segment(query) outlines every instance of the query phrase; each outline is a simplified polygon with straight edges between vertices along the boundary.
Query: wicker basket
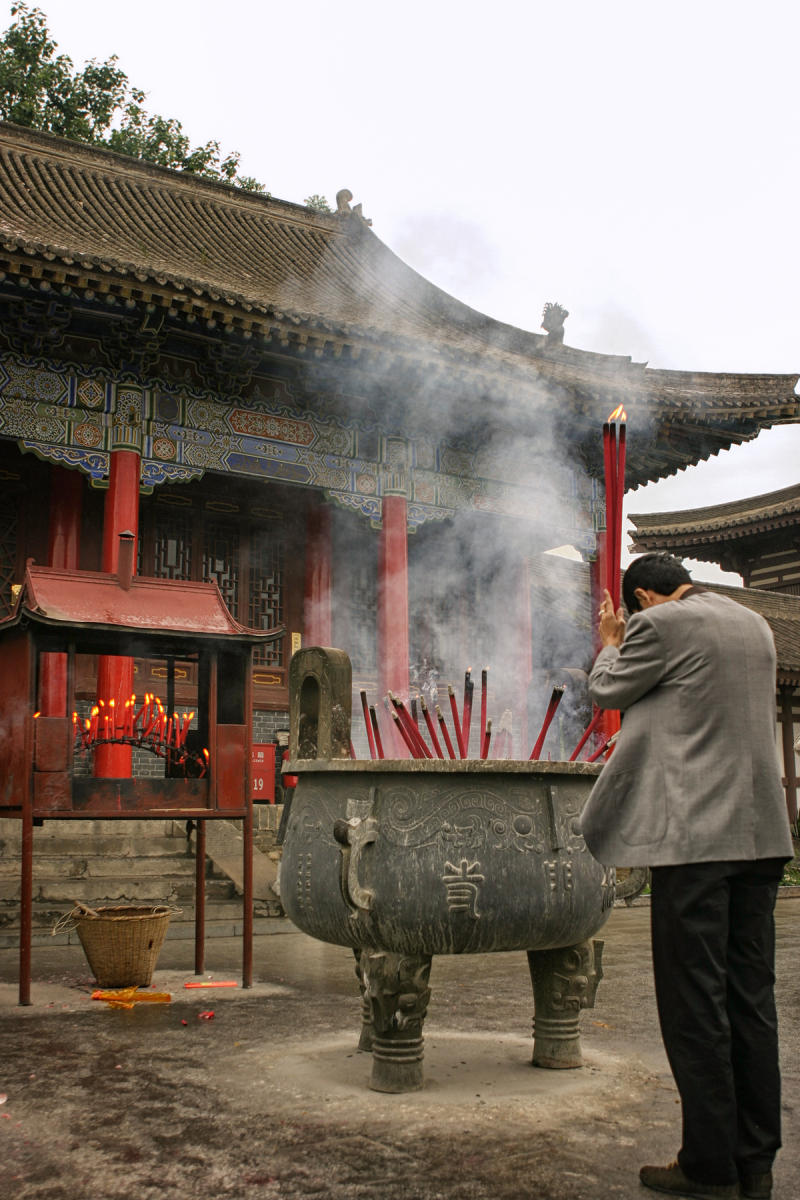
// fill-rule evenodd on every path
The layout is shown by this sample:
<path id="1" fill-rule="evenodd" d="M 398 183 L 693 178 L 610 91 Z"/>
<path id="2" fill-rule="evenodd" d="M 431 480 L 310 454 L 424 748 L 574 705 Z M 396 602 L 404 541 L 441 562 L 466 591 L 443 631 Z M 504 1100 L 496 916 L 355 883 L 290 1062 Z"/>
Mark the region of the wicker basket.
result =
<path id="1" fill-rule="evenodd" d="M 166 933 L 171 913 L 170 908 L 163 906 L 126 906 L 104 907 L 87 911 L 81 906 L 74 909 L 71 915 L 89 964 L 100 987 L 111 988 L 150 985 L 153 973 Z"/>

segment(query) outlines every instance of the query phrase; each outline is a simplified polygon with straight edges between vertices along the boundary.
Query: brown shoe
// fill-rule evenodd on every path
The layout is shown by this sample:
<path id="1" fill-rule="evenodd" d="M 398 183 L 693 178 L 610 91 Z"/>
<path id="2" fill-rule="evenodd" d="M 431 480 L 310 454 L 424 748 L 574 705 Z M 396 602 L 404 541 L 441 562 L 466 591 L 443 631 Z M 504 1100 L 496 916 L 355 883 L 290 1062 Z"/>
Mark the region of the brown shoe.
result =
<path id="1" fill-rule="evenodd" d="M 741 1196 L 753 1200 L 770 1200 L 772 1192 L 772 1173 L 769 1171 L 761 1174 L 743 1174 L 740 1178 L 740 1188 Z"/>
<path id="2" fill-rule="evenodd" d="M 693 1180 L 686 1176 L 679 1164 L 675 1162 L 666 1167 L 645 1166 L 640 1169 L 640 1182 L 646 1187 L 676 1196 L 689 1197 L 715 1197 L 719 1200 L 736 1200 L 739 1194 L 738 1184 L 708 1184 Z"/>

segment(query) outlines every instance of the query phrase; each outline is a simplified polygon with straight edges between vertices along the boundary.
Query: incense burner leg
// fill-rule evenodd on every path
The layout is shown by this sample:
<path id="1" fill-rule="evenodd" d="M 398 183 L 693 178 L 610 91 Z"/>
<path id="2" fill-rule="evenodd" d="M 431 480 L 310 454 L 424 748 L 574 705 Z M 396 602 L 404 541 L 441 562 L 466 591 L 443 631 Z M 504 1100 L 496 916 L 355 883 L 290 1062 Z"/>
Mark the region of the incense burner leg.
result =
<path id="1" fill-rule="evenodd" d="M 583 1065 L 580 1040 L 579 1019 L 581 1008 L 593 1008 L 598 984 L 602 976 L 602 941 L 594 940 L 559 949 L 527 952 L 534 994 L 534 1043 L 532 1061 L 534 1066 L 553 1069 L 579 1067 Z"/>
<path id="2" fill-rule="evenodd" d="M 427 985 L 431 966 L 431 956 L 405 956 L 377 951 L 366 951 L 361 960 L 371 1015 L 373 1060 L 370 1087 L 380 1092 L 399 1093 L 420 1090 L 423 1085 L 423 1024 L 430 996 L 430 990 Z"/>
<path id="3" fill-rule="evenodd" d="M 361 1000 L 361 1028 L 358 1046 L 358 1051 L 372 1052 L 374 1036 L 371 1003 L 367 993 L 366 970 L 366 960 L 370 952 L 366 950 L 354 948 L 355 968 L 355 974 L 358 981 Z"/>

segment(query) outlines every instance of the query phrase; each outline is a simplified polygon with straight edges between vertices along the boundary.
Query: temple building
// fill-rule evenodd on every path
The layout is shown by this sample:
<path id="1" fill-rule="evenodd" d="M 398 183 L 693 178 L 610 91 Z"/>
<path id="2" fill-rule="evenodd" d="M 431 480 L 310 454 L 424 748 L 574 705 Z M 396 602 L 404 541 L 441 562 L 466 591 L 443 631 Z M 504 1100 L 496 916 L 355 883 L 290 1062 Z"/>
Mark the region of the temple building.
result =
<path id="1" fill-rule="evenodd" d="M 0 133 L 0 614 L 10 614 L 27 559 L 72 570 L 115 570 L 121 532 L 137 536 L 139 575 L 216 582 L 233 616 L 249 628 L 285 627 L 285 637 L 257 653 L 254 674 L 255 739 L 266 743 L 287 726 L 287 667 L 299 644 L 339 645 L 353 660 L 355 685 L 375 697 L 454 682 L 467 666 L 491 668 L 492 709 L 513 712 L 516 752 L 527 751 L 527 701 L 538 672 L 587 668 L 602 563 L 604 519 L 602 424 L 620 402 L 628 413 L 627 487 L 659 479 L 800 415 L 795 375 L 738 375 L 656 370 L 625 357 L 577 350 L 564 343 L 565 309 L 548 303 L 540 334 L 497 322 L 446 294 L 399 260 L 380 240 L 346 189 L 328 214 L 7 124 Z M 103 676 L 103 662 L 83 661 L 78 692 L 86 702 L 106 691 L 158 691 L 164 668 L 138 659 L 125 679 Z M 110 775 L 132 769 L 113 755 L 95 767 Z M 176 702 L 190 702 L 192 679 L 178 680 Z M 547 554 L 564 545 L 576 549 L 580 562 Z"/>
<path id="2" fill-rule="evenodd" d="M 630 515 L 634 530 L 631 544 L 637 552 L 666 551 L 677 556 L 718 564 L 722 569 L 740 574 L 745 585 L 740 588 L 709 584 L 715 591 L 729 596 L 764 616 L 772 628 L 778 657 L 777 704 L 788 813 L 792 821 L 797 822 L 798 808 L 797 762 L 794 747 L 800 737 L 800 485 L 723 504 L 690 510 Z"/>

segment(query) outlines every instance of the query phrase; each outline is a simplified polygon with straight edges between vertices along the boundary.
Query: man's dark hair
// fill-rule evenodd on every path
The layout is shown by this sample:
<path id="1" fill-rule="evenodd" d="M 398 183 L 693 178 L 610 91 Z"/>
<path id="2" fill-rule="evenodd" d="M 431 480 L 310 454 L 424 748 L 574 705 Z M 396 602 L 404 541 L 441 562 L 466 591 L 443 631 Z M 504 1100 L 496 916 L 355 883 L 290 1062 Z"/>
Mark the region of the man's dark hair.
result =
<path id="1" fill-rule="evenodd" d="M 690 574 L 678 559 L 664 552 L 644 554 L 632 562 L 625 572 L 622 583 L 623 601 L 629 613 L 638 612 L 641 606 L 635 595 L 636 589 L 652 590 L 664 596 L 670 596 L 680 585 L 692 582 Z"/>

